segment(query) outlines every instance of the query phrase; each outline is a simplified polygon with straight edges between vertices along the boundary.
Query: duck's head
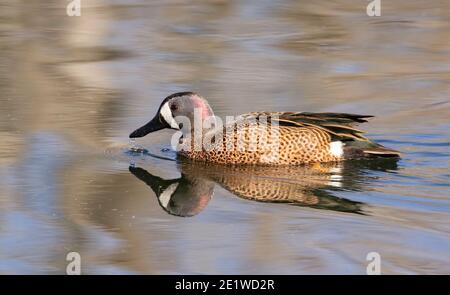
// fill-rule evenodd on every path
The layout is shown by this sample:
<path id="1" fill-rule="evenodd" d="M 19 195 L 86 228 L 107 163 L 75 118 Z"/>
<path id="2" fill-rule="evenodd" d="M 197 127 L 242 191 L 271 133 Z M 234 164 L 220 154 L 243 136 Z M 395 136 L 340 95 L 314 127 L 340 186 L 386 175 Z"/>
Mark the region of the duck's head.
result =
<path id="1" fill-rule="evenodd" d="M 214 116 L 213 112 L 207 101 L 199 95 L 193 92 L 178 92 L 180 93 L 175 93 L 165 98 L 162 102 L 154 118 L 146 124 L 132 132 L 128 137 L 133 138 L 142 137 L 152 132 L 167 128 L 178 130 L 182 128 L 182 124 L 188 120 L 193 123 L 195 115 L 200 116 L 201 123 L 208 118 Z"/>

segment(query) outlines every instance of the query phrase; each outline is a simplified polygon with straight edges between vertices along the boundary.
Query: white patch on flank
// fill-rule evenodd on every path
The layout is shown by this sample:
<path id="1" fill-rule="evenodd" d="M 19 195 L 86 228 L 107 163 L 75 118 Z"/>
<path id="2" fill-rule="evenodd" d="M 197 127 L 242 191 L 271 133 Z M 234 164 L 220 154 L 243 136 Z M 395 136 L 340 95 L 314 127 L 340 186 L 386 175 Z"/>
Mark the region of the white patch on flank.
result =
<path id="1" fill-rule="evenodd" d="M 160 112 L 163 117 L 168 124 L 173 128 L 175 129 L 179 129 L 179 127 L 175 120 L 169 107 L 169 105 L 167 101 L 162 107 Z"/>
<path id="2" fill-rule="evenodd" d="M 167 207 L 171 198 L 173 194 L 177 188 L 178 187 L 178 183 L 173 183 L 164 190 L 159 197 L 159 200 L 161 204 L 164 208 L 168 208 Z"/>
<path id="3" fill-rule="evenodd" d="M 334 141 L 330 143 L 330 153 L 334 156 L 338 157 L 342 157 L 343 153 L 343 143 L 340 141 Z"/>

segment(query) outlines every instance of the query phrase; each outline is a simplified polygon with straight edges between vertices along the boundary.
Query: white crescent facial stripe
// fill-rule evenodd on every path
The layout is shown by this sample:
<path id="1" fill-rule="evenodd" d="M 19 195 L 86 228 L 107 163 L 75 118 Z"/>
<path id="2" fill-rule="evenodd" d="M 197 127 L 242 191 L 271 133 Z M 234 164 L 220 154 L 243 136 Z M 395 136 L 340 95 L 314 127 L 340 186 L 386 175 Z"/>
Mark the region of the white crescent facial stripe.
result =
<path id="1" fill-rule="evenodd" d="M 164 208 L 168 208 L 167 207 L 171 198 L 173 194 L 177 188 L 178 187 L 178 183 L 173 183 L 164 190 L 159 197 L 159 200 L 161 204 Z"/>
<path id="2" fill-rule="evenodd" d="M 171 127 L 171 128 L 178 129 L 180 128 L 174 119 L 168 103 L 167 101 L 162 107 L 160 111 L 161 114 L 164 119 Z"/>

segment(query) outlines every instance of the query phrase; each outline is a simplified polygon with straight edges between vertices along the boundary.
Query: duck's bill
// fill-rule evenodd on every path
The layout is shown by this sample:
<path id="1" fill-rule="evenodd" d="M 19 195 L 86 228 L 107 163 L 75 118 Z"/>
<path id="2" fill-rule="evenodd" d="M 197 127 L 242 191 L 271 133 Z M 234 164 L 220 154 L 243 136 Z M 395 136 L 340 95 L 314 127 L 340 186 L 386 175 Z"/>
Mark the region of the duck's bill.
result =
<path id="1" fill-rule="evenodd" d="M 163 122 L 160 122 L 164 120 L 160 120 L 159 116 L 155 116 L 150 122 L 132 132 L 129 136 L 131 138 L 137 138 L 142 137 L 150 133 L 169 127 L 167 123 Z"/>

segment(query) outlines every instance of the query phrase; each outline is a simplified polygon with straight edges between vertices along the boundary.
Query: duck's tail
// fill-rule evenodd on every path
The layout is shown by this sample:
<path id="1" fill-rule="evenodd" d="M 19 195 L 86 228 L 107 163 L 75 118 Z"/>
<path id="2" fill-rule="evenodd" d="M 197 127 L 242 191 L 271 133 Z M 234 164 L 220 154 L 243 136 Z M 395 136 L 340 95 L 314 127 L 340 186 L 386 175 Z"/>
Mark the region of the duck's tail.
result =
<path id="1" fill-rule="evenodd" d="M 348 159 L 369 158 L 375 158 L 379 157 L 388 158 L 398 158 L 402 155 L 400 152 L 383 146 L 377 143 L 370 141 L 362 141 L 357 140 L 345 142 L 344 149 L 344 158 Z"/>

